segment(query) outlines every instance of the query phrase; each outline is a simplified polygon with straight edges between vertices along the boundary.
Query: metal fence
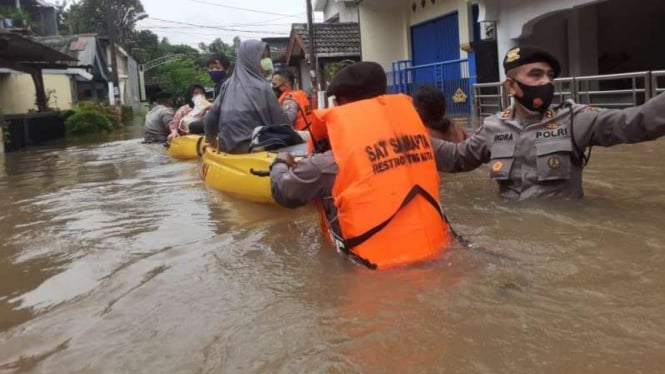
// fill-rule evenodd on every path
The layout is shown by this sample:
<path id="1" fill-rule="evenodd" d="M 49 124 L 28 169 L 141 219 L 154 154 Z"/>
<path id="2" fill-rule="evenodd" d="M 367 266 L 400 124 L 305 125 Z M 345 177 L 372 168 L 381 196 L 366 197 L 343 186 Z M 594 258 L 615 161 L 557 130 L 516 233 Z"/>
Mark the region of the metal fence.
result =
<path id="1" fill-rule="evenodd" d="M 661 70 L 663 71 L 654 71 L 651 73 L 652 79 L 651 84 L 652 92 L 652 96 L 655 96 L 663 92 L 665 92 L 665 70 Z"/>
<path id="2" fill-rule="evenodd" d="M 413 66 L 409 60 L 394 61 L 392 66 L 393 70 L 387 74 L 389 89 L 390 93 L 404 93 L 410 95 L 415 94 L 420 86 L 427 85 L 435 85 L 443 91 L 446 98 L 446 112 L 450 117 L 459 116 L 471 117 L 473 110 L 473 85 L 475 81 L 475 75 L 472 71 L 472 66 L 467 59 L 456 60 Z"/>
<path id="3" fill-rule="evenodd" d="M 572 99 L 578 103 L 608 108 L 625 108 L 643 104 L 649 99 L 665 91 L 665 71 L 645 71 L 632 73 L 561 78 L 555 80 L 555 93 L 554 104 L 560 103 L 568 99 Z M 501 82 L 492 83 L 476 84 L 473 87 L 475 101 L 474 106 L 474 113 L 477 118 L 483 118 L 505 109 L 511 104 Z"/>

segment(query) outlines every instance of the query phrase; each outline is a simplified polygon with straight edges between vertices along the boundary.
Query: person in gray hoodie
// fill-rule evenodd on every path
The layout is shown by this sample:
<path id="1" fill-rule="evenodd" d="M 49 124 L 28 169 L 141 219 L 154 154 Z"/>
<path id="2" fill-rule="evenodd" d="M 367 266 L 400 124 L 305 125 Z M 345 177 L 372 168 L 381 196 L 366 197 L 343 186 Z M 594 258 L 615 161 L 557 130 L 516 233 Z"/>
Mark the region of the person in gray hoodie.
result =
<path id="1" fill-rule="evenodd" d="M 222 86 L 219 94 L 204 120 L 206 141 L 220 150 L 231 154 L 240 154 L 248 152 L 253 129 L 259 126 L 266 126 L 287 124 L 288 120 L 281 108 L 269 82 L 264 79 L 260 61 L 267 44 L 257 40 L 244 40 L 239 47 L 236 66 L 233 74 Z"/>

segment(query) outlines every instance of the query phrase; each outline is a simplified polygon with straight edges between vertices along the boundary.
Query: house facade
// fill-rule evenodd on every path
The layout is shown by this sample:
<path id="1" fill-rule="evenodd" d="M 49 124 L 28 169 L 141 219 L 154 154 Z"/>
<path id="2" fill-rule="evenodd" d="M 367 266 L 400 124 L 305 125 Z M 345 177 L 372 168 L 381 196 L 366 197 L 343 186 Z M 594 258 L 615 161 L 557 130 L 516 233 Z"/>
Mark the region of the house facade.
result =
<path id="1" fill-rule="evenodd" d="M 358 6 L 358 2 L 355 0 L 316 0 L 314 3 L 314 10 L 323 13 L 325 23 L 356 23 L 359 21 Z"/>
<path id="2" fill-rule="evenodd" d="M 419 84 L 434 83 L 445 91 L 450 109 L 462 103 L 465 97 L 473 100 L 472 84 L 478 82 L 497 82 L 503 79 L 502 58 L 509 49 L 520 44 L 536 44 L 549 50 L 561 61 L 563 77 L 579 77 L 649 71 L 665 70 L 665 50 L 652 47 L 659 44 L 660 20 L 665 19 L 665 7 L 662 0 L 556 0 L 359 0 L 358 5 L 363 60 L 378 61 L 390 72 L 389 79 L 395 91 L 411 93 Z M 636 83 L 628 78 L 592 78 L 585 91 L 623 89 L 637 90 L 642 99 L 648 97 L 649 86 L 657 84 L 663 79 L 658 71 L 651 84 L 651 72 Z M 458 109 L 469 111 L 472 107 L 466 104 Z M 598 104 L 613 103 L 602 99 Z"/>
<path id="3" fill-rule="evenodd" d="M 474 41 L 487 40 L 496 42 L 496 63 L 501 76 L 500 60 L 510 48 L 519 44 L 536 44 L 548 49 L 562 61 L 562 76 L 571 76 L 618 73 L 665 68 L 665 50 L 653 48 L 660 33 L 660 22 L 665 16 L 665 7 L 661 0 L 556 0 L 361 0 L 358 5 L 363 59 L 377 61 L 390 70 L 394 61 L 409 60 L 415 65 L 467 57 L 467 52 Z"/>
<path id="4" fill-rule="evenodd" d="M 288 66 L 293 68 L 296 72 L 299 87 L 308 92 L 313 92 L 312 75 L 315 69 L 315 63 L 319 64 L 322 77 L 321 88 L 325 89 L 326 83 L 331 78 L 329 73 L 333 64 L 338 64 L 347 61 L 359 61 L 361 56 L 360 49 L 360 38 L 359 27 L 357 23 L 314 23 L 314 30 L 316 61 L 312 61 L 311 54 L 312 47 L 306 24 L 293 24 L 289 45 L 286 56 Z"/>

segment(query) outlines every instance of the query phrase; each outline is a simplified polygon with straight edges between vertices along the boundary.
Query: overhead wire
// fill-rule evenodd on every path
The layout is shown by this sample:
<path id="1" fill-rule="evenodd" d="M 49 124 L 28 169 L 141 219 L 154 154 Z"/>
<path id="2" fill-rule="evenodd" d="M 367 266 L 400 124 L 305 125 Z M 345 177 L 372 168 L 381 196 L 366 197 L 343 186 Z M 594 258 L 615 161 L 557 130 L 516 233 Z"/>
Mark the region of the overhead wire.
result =
<path id="1" fill-rule="evenodd" d="M 242 33 L 265 34 L 284 35 L 284 32 L 265 31 L 257 30 L 248 30 L 233 28 L 217 26 L 207 25 L 201 25 L 185 22 L 164 19 L 153 17 L 152 20 L 154 20 L 168 23 L 181 25 L 192 26 L 199 28 L 211 29 L 218 30 L 229 31 Z"/>
<path id="2" fill-rule="evenodd" d="M 199 0 L 189 0 L 189 1 L 213 6 L 222 7 L 226 9 L 231 9 L 249 12 L 260 14 L 275 15 L 286 17 L 296 17 L 293 15 L 273 12 L 239 7 L 226 4 L 215 3 L 207 1 Z"/>

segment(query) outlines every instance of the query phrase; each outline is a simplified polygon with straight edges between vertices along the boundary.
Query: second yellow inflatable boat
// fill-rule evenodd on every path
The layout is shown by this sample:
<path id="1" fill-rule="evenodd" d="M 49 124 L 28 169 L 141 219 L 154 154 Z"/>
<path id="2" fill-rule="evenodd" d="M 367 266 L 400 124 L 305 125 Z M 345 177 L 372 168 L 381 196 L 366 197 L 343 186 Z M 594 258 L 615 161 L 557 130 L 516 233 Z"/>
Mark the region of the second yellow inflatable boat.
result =
<path id="1" fill-rule="evenodd" d="M 285 151 L 291 153 L 295 156 L 303 156 L 306 152 L 306 143 L 278 150 L 274 152 L 260 152 L 245 154 L 230 154 L 209 149 L 204 152 L 200 170 L 202 179 L 207 186 L 237 198 L 260 203 L 275 204 L 271 192 L 269 172 L 269 167 L 279 152 Z"/>

